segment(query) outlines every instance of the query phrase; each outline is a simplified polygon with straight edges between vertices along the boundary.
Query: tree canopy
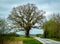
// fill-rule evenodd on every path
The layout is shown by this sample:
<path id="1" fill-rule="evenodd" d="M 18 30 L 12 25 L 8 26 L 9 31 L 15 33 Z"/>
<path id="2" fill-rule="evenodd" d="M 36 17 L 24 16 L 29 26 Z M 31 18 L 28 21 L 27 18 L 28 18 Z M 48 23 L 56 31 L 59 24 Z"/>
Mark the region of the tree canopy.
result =
<path id="1" fill-rule="evenodd" d="M 60 14 L 53 14 L 50 19 L 51 20 L 46 21 L 43 25 L 44 32 L 44 36 L 50 38 L 60 38 Z"/>
<path id="2" fill-rule="evenodd" d="M 41 24 L 40 23 L 40 22 L 44 17 L 43 13 L 44 14 L 46 13 L 42 10 L 38 10 L 38 8 L 34 5 L 36 4 L 31 4 L 27 3 L 29 4 L 18 6 L 19 7 L 14 7 L 11 13 L 8 18 L 12 21 L 14 26 L 17 26 L 18 25 L 20 29 L 21 29 L 26 31 L 26 36 L 29 36 L 29 32 L 32 27 L 37 23 Z"/>

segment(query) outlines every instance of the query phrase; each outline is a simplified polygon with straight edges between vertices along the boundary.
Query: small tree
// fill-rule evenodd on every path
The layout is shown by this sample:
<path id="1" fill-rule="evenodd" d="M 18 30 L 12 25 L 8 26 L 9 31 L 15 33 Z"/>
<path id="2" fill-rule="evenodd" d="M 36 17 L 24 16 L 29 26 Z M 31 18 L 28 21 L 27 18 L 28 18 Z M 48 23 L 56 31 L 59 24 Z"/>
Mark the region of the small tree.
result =
<path id="1" fill-rule="evenodd" d="M 44 37 L 49 38 L 60 38 L 60 14 L 53 14 L 49 20 L 45 22 L 44 23 L 42 28 L 44 29 Z"/>
<path id="2" fill-rule="evenodd" d="M 25 33 L 27 38 L 28 36 L 29 38 L 29 32 L 32 27 L 37 23 L 41 23 L 39 22 L 43 19 L 43 15 L 45 12 L 41 10 L 38 10 L 36 6 L 33 4 L 28 4 L 20 6 L 13 8 L 13 9 L 11 13 L 8 18 L 14 22 L 12 23 L 16 26 L 19 25 L 20 29 L 22 29 L 26 31 L 26 33 Z"/>
<path id="3" fill-rule="evenodd" d="M 4 19 L 0 18 L 0 34 L 6 34 L 4 33 L 8 32 L 7 27 L 7 23 Z"/>

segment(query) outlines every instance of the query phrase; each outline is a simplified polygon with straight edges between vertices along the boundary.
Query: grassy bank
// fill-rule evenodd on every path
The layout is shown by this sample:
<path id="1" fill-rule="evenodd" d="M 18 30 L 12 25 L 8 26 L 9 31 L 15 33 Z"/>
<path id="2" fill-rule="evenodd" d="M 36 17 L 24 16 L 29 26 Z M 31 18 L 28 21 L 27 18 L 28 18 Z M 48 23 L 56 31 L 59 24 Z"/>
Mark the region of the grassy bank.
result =
<path id="1" fill-rule="evenodd" d="M 43 44 L 41 43 L 37 40 L 33 38 L 29 37 L 31 38 L 19 37 L 2 37 L 4 38 L 0 38 L 0 41 L 4 40 L 2 41 L 9 41 L 7 40 L 12 41 L 12 40 L 15 41 L 23 41 L 23 44 Z"/>
<path id="2" fill-rule="evenodd" d="M 56 38 L 49 38 L 56 41 L 60 41 L 60 39 Z"/>

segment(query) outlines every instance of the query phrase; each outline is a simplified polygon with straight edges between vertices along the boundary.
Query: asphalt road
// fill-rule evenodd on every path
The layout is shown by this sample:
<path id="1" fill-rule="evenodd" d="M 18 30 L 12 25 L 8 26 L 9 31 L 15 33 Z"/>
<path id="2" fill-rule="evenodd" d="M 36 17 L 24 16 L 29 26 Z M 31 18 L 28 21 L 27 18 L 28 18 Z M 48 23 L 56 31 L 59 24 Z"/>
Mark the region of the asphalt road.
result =
<path id="1" fill-rule="evenodd" d="M 44 44 L 60 44 L 60 42 L 59 41 L 55 41 L 50 39 L 45 38 L 35 37 L 33 37 Z"/>

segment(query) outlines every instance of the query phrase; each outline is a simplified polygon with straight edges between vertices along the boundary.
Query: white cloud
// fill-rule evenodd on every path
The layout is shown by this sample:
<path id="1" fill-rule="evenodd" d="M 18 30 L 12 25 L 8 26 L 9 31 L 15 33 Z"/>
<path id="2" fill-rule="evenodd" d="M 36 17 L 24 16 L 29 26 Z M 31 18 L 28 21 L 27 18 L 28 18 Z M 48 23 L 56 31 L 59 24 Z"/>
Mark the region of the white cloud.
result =
<path id="1" fill-rule="evenodd" d="M 59 5 L 60 3 L 56 2 L 54 3 L 50 3 L 52 4 L 47 3 L 43 4 L 39 4 L 37 5 L 40 10 L 46 11 L 45 17 L 46 15 L 47 17 L 52 14 L 55 13 L 60 13 L 60 6 Z"/>
<path id="2" fill-rule="evenodd" d="M 39 1 L 35 0 L 16 0 L 18 1 L 14 0 L 0 0 L 0 14 L 2 14 L 9 15 L 7 14 L 11 11 L 13 7 L 17 7 L 17 6 L 29 3 L 37 4 L 35 5 L 41 10 L 47 11 L 46 12 L 45 16 L 47 16 L 52 13 L 54 12 L 54 13 L 58 12 L 56 13 L 60 12 L 60 0 L 50 0 L 52 1 L 44 0 L 37 0 Z"/>

